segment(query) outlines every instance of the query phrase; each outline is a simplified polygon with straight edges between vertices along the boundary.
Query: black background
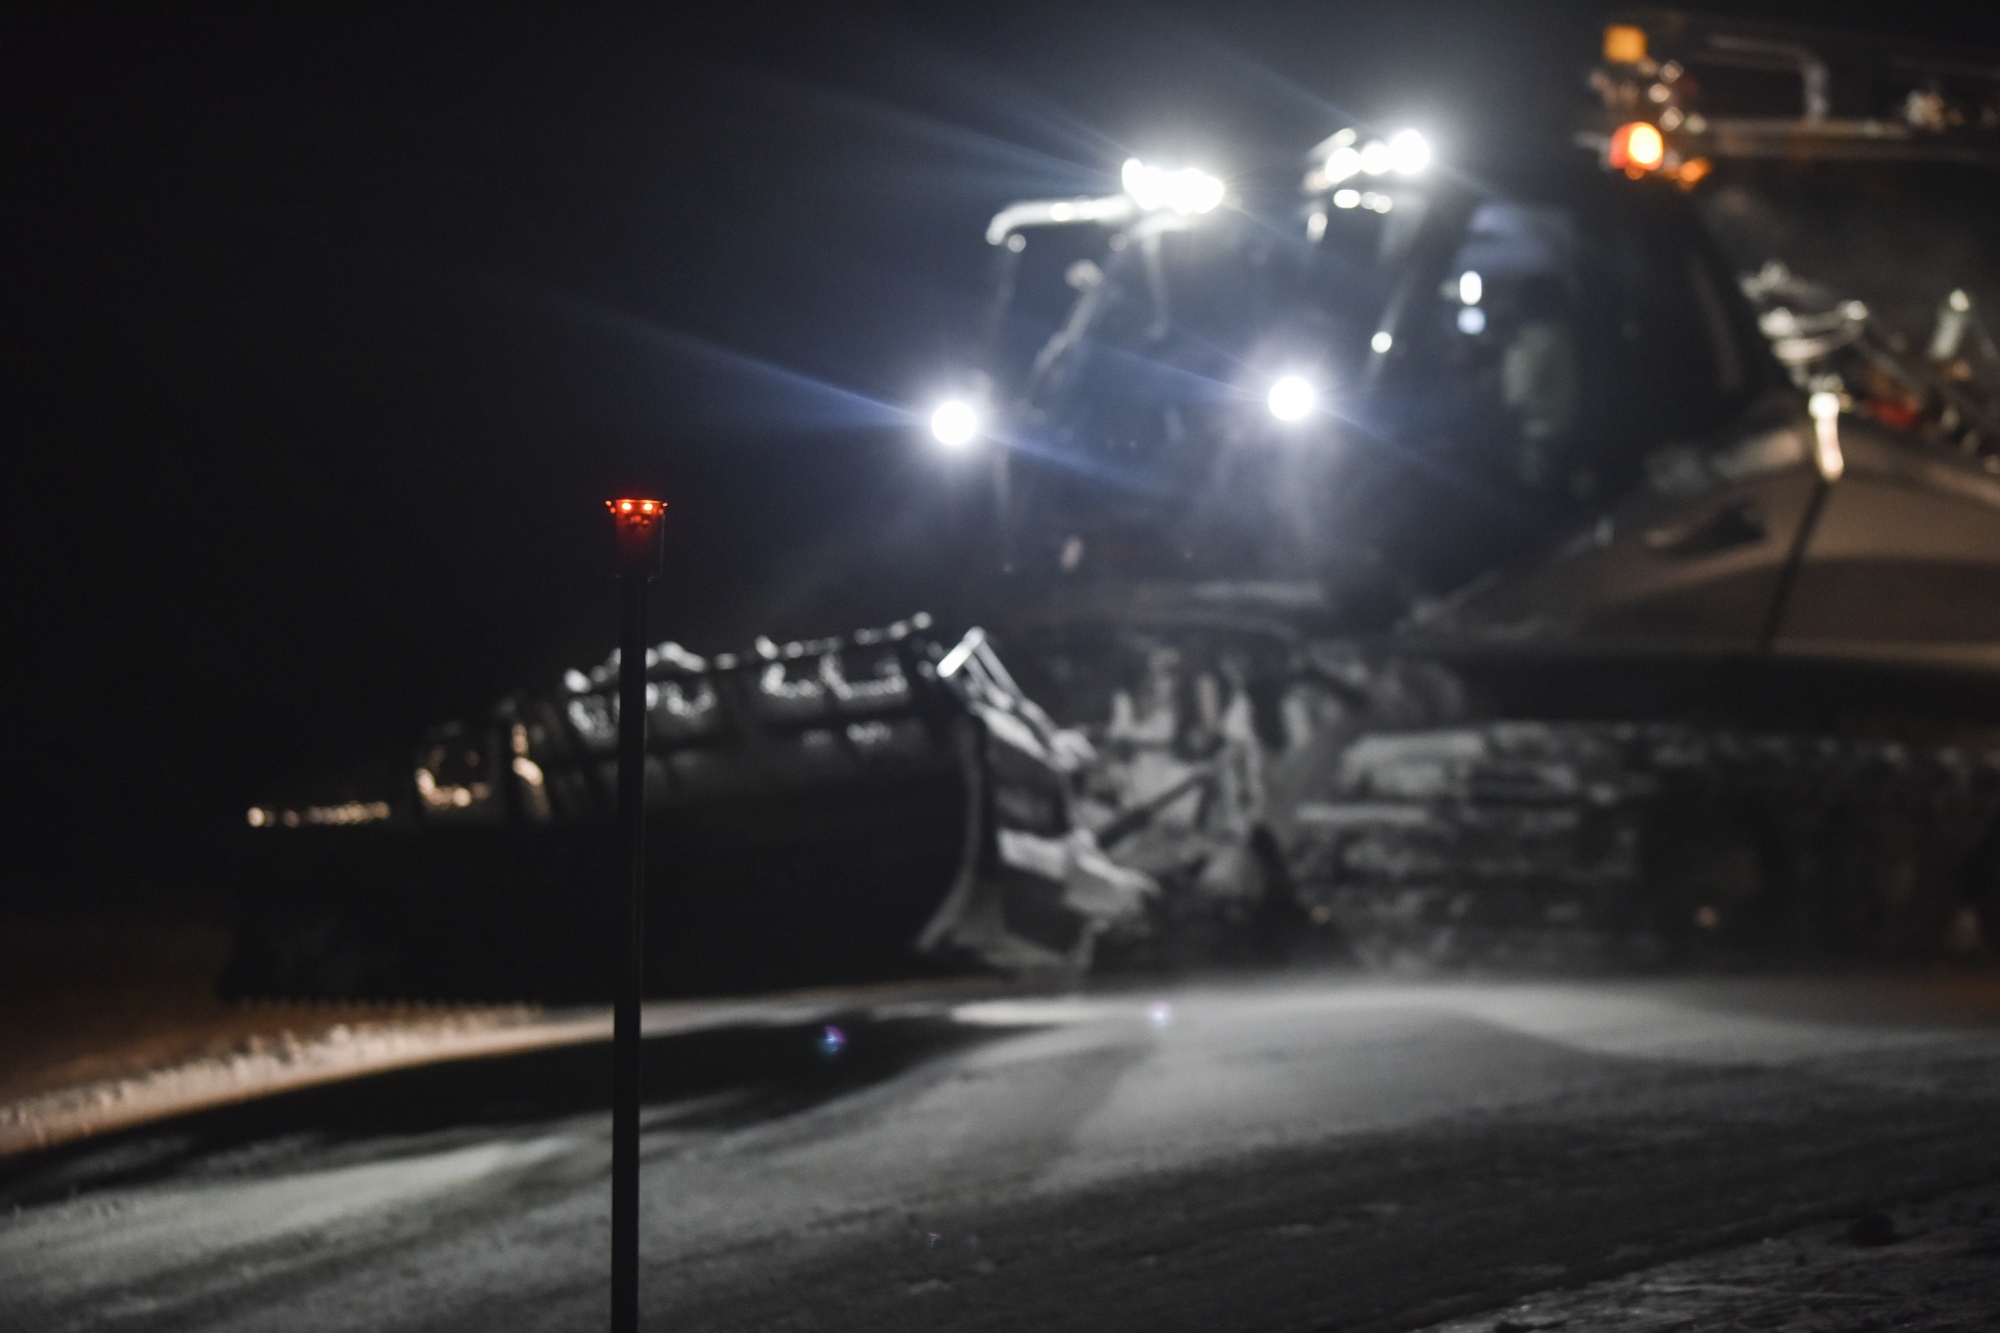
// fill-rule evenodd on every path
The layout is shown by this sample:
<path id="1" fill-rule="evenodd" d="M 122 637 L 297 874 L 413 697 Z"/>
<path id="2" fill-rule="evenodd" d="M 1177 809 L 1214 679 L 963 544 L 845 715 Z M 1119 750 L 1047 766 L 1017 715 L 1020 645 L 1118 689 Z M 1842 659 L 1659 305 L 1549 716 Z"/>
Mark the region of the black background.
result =
<path id="1" fill-rule="evenodd" d="M 702 651 L 880 621 L 926 606 L 963 619 L 954 469 L 925 447 L 917 416 L 975 323 L 984 275 L 983 221 L 1010 198 L 1108 189 L 1125 155 L 1164 147 L 1208 161 L 1239 186 L 1290 178 L 1303 148 L 1356 117 L 1427 126 L 1448 155 L 1455 123 L 1547 133 L 1586 101 L 1600 5 L 1400 4 L 535 8 L 28 8 L 5 20 L 6 518 L 7 707 L 0 898 L 39 914 L 113 903 L 212 909 L 198 849 L 286 778 L 396 748 L 414 729 L 603 656 L 614 633 L 604 497 L 629 488 L 659 493 L 673 504 L 656 625 Z M 1985 40 L 1986 6 L 1764 5 L 1716 9 L 1960 40 Z"/>

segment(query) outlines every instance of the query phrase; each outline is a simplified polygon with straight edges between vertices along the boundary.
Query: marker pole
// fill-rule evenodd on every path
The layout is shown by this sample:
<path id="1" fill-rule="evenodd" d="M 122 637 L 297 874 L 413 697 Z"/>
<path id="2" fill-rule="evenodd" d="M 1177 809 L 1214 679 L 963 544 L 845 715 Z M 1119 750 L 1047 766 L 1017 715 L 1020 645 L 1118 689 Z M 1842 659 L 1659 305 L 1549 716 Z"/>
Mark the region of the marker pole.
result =
<path id="1" fill-rule="evenodd" d="M 614 1014 L 611 1311 L 612 1333 L 638 1333 L 640 1147 L 639 1143 L 641 1016 L 644 976 L 644 817 L 647 602 L 650 582 L 658 572 L 665 504 L 654 500 L 622 499 L 607 502 L 617 530 L 621 605 L 617 817 L 626 899 L 626 921 Z"/>

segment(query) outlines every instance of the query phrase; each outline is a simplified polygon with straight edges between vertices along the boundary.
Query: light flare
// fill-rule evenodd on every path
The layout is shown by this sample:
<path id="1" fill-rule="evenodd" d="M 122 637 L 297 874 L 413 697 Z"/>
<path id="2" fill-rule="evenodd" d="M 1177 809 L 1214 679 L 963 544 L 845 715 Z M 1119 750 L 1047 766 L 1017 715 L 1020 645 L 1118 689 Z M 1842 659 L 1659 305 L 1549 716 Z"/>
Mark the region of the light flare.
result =
<path id="1" fill-rule="evenodd" d="M 979 414 L 968 402 L 952 398 L 939 405 L 931 415 L 930 425 L 933 436 L 943 446 L 954 449 L 963 448 L 977 438 L 980 428 Z"/>
<path id="2" fill-rule="evenodd" d="M 1291 423 L 1302 420 L 1312 413 L 1317 406 L 1318 394 L 1312 383 L 1302 375 L 1290 374 L 1281 377 L 1272 384 L 1267 397 L 1267 405 L 1272 415 L 1281 422 Z"/>

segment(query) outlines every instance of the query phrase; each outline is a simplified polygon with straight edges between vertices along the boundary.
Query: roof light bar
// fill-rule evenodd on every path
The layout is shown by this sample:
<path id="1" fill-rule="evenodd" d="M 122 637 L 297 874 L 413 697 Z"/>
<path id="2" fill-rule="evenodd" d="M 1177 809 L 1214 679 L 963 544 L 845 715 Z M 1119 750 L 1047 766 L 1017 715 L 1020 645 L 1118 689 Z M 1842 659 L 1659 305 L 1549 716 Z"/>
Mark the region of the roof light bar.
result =
<path id="1" fill-rule="evenodd" d="M 1127 160 L 1121 169 L 1121 181 L 1126 193 L 1139 208 L 1145 211 L 1167 210 L 1184 215 L 1204 214 L 1214 210 L 1222 201 L 1227 190 L 1220 180 L 1193 167 L 1170 171 L 1164 168 L 1148 164 L 1135 157 Z"/>

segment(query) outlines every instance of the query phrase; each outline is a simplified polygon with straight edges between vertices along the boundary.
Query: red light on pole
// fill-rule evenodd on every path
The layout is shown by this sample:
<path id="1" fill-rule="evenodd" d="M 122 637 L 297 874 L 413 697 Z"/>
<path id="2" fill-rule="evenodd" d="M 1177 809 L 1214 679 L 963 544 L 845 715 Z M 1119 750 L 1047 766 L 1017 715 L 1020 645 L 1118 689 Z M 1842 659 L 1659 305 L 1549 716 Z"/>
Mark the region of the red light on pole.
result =
<path id="1" fill-rule="evenodd" d="M 605 502 L 613 518 L 618 540 L 621 574 L 641 573 L 649 578 L 659 572 L 659 539 L 667 506 L 664 501 L 642 498 L 621 498 Z"/>

